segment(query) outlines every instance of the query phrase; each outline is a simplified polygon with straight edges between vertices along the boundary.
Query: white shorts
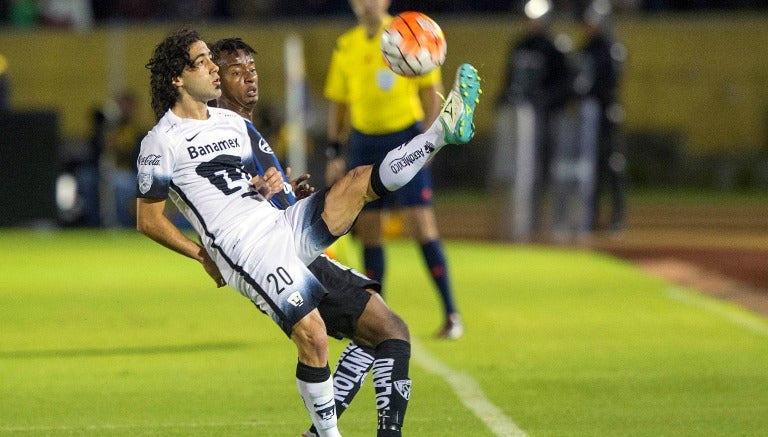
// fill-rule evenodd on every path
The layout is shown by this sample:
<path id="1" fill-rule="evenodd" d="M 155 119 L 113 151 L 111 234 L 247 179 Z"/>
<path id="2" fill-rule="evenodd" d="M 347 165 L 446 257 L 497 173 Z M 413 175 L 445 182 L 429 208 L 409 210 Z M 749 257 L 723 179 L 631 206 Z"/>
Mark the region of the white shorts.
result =
<path id="1" fill-rule="evenodd" d="M 223 244 L 213 249 L 218 252 L 217 262 L 228 284 L 250 299 L 260 310 L 271 317 L 289 337 L 294 324 L 316 307 L 327 292 L 306 266 L 338 238 L 331 235 L 321 216 L 323 210 L 326 191 L 321 191 L 301 200 L 275 216 L 275 220 L 266 227 L 262 223 L 251 232 L 246 228 L 237 235 L 235 244 Z"/>

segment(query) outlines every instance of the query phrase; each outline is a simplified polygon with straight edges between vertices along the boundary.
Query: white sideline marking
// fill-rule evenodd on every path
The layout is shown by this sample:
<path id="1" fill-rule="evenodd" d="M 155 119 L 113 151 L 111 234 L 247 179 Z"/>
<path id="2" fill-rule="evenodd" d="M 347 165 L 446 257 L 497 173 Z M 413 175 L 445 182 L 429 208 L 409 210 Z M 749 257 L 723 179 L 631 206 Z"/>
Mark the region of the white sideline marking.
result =
<path id="1" fill-rule="evenodd" d="M 411 338 L 412 357 L 424 370 L 441 377 L 451 386 L 463 404 L 477 416 L 497 437 L 527 437 L 526 433 L 521 429 L 496 406 L 487 398 L 478 383 L 468 375 L 451 369 L 426 351 L 415 339 Z"/>
<path id="2" fill-rule="evenodd" d="M 768 336 L 768 323 L 763 319 L 757 316 L 753 316 L 748 312 L 731 308 L 730 306 L 713 298 L 706 297 L 697 293 L 689 292 L 677 287 L 670 287 L 667 293 L 670 298 L 686 304 L 697 306 L 706 310 L 724 317 L 728 321 L 749 331 L 762 336 Z"/>

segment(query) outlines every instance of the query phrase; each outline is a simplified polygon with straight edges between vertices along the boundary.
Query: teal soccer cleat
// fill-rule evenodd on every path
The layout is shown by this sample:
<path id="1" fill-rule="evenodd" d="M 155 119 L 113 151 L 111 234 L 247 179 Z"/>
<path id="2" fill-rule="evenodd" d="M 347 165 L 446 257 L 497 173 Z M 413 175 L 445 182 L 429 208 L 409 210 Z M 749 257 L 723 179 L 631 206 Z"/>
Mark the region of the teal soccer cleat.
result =
<path id="1" fill-rule="evenodd" d="M 473 119 L 476 106 L 482 93 L 477 69 L 469 64 L 462 64 L 457 71 L 454 84 L 443 104 L 439 117 L 444 129 L 444 138 L 447 144 L 465 144 L 473 137 L 475 130 Z"/>

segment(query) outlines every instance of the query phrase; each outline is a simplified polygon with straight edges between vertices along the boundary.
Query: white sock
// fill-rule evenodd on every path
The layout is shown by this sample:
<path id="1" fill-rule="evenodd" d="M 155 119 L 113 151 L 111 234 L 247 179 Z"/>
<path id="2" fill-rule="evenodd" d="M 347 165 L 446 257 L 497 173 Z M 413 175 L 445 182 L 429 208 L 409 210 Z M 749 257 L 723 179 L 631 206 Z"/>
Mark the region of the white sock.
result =
<path id="1" fill-rule="evenodd" d="M 297 386 L 302 399 L 318 432 L 319 436 L 324 437 L 342 437 L 337 427 L 337 418 L 335 410 L 335 403 L 333 387 L 333 382 L 330 376 L 326 381 L 313 383 L 307 382 L 297 378 Z"/>
<path id="2" fill-rule="evenodd" d="M 434 154 L 445 145 L 442 125 L 437 120 L 426 132 L 416 136 L 396 149 L 390 150 L 381 162 L 379 169 L 379 177 L 384 187 L 389 191 L 395 191 L 409 182 L 431 159 Z"/>

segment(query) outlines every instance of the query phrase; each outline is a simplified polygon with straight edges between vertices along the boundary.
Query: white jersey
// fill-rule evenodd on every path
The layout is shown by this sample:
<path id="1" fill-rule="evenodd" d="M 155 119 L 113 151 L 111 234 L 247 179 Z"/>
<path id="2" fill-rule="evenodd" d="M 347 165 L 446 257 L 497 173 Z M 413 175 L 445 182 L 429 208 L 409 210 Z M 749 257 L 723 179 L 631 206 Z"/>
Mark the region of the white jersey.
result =
<path id="1" fill-rule="evenodd" d="M 252 189 L 250 180 L 253 176 L 244 171 L 246 162 L 252 159 L 250 139 L 243 119 L 233 111 L 217 108 L 209 108 L 210 117 L 206 120 L 182 119 L 169 110 L 142 141 L 140 155 L 137 162 L 139 191 L 141 197 L 164 199 L 170 197 L 204 240 L 215 235 L 220 244 L 231 237 L 232 232 L 244 226 L 258 225 L 268 215 L 277 213 L 262 196 Z"/>
<path id="2" fill-rule="evenodd" d="M 202 243 L 219 268 L 227 283 L 249 298 L 264 312 L 269 314 L 288 335 L 292 325 L 317 305 L 326 292 L 305 266 L 334 241 L 320 217 L 324 197 L 312 196 L 283 211 L 276 208 L 254 189 L 250 181 L 256 173 L 250 137 L 244 119 L 234 112 L 219 108 L 208 108 L 210 118 L 202 120 L 180 118 L 169 110 L 142 141 L 138 162 L 139 197 L 158 199 L 170 198 L 199 234 Z"/>

